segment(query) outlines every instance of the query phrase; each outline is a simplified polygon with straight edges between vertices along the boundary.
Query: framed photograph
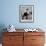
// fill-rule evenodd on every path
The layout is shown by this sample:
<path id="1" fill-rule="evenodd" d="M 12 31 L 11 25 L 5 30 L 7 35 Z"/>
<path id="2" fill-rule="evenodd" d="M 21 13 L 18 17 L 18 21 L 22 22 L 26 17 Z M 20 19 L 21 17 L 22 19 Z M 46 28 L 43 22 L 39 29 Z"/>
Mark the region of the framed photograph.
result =
<path id="1" fill-rule="evenodd" d="M 34 5 L 19 5 L 19 18 L 20 22 L 34 22 Z"/>

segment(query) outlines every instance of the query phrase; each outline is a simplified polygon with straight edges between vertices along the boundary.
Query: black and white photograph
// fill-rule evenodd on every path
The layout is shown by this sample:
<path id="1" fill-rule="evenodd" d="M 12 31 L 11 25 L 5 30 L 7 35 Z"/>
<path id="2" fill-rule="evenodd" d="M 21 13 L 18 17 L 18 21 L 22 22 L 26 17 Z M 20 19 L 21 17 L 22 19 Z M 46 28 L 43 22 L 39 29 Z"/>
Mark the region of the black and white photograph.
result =
<path id="1" fill-rule="evenodd" d="M 33 22 L 34 20 L 34 5 L 20 5 L 19 8 L 19 14 L 20 16 L 19 15 L 20 22 Z"/>

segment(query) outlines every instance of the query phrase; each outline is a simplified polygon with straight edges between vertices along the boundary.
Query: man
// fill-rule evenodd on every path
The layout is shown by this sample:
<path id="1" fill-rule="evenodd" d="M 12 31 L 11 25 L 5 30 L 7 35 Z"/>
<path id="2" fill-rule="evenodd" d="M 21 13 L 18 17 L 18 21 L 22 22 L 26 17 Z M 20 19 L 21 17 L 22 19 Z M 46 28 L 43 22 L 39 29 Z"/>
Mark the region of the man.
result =
<path id="1" fill-rule="evenodd" d="M 30 17 L 31 14 L 32 16 L 32 11 L 28 11 L 30 10 L 27 8 L 22 17 L 22 19 L 29 19 Z"/>
<path id="2" fill-rule="evenodd" d="M 29 10 L 27 7 L 26 12 L 25 11 L 22 17 L 22 19 L 28 19 L 29 12 L 28 14 Z"/>

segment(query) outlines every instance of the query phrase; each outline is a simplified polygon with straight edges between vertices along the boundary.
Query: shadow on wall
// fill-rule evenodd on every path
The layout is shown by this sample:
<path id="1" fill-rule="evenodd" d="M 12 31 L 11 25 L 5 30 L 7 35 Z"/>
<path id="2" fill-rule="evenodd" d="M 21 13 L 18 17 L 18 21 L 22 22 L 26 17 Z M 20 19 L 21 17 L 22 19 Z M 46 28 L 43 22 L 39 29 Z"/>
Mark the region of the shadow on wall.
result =
<path id="1" fill-rule="evenodd" d="M 6 28 L 4 24 L 0 24 L 0 43 L 2 43 L 2 40 L 3 32 L 7 31 L 3 29 Z"/>

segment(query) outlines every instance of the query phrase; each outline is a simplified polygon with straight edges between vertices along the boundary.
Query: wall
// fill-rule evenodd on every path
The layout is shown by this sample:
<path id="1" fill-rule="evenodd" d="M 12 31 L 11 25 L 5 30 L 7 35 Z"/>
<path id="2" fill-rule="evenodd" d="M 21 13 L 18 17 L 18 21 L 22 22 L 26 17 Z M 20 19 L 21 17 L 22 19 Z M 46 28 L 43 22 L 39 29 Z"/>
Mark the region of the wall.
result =
<path id="1" fill-rule="evenodd" d="M 31 27 L 29 28 L 34 27 L 39 27 L 39 25 L 42 27 L 46 28 L 46 21 L 45 23 L 46 17 L 46 12 L 45 14 L 46 10 L 46 5 L 45 7 L 46 1 L 44 1 L 38 0 L 34 2 L 33 0 L 26 0 L 28 1 L 24 0 L 1 0 L 1 9 L 0 22 L 0 26 L 2 24 L 6 26 L 10 24 L 12 24 L 17 28 L 27 28 Z M 34 5 L 34 23 L 20 23 L 19 20 L 19 5 Z"/>
<path id="2" fill-rule="evenodd" d="M 35 0 L 35 3 L 34 0 L 0 0 L 0 32 L 2 28 L 3 26 L 3 28 L 9 26 L 7 25 L 12 24 L 16 27 L 14 28 L 34 28 L 38 27 L 42 28 L 46 33 L 46 7 L 45 3 L 46 5 L 46 0 Z M 19 5 L 34 5 L 34 23 L 20 23 L 19 20 Z"/>

